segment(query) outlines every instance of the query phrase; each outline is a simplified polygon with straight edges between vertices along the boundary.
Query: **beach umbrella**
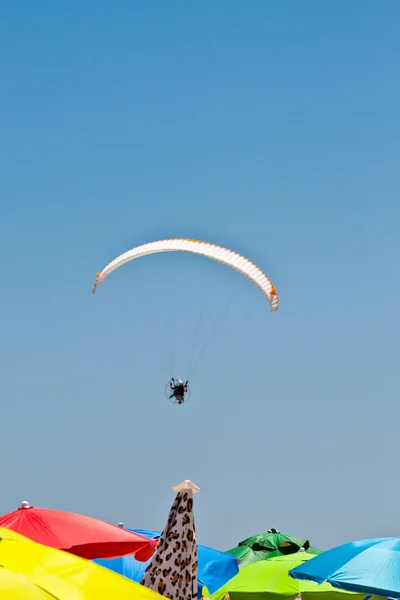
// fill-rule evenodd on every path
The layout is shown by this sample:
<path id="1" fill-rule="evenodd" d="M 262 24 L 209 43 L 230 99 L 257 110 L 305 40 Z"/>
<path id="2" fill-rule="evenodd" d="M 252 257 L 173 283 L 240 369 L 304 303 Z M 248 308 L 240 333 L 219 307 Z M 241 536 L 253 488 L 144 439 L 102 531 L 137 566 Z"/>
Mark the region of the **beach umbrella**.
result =
<path id="1" fill-rule="evenodd" d="M 338 546 L 327 551 L 307 563 L 294 568 L 290 572 L 290 576 L 301 581 L 305 580 L 323 584 L 328 581 L 335 588 L 372 595 L 395 598 L 400 598 L 400 538 L 377 538 L 357 541 Z"/>
<path id="2" fill-rule="evenodd" d="M 222 600 L 227 592 L 231 600 L 284 600 L 294 600 L 299 597 L 305 600 L 351 600 L 363 600 L 364 595 L 349 594 L 334 588 L 327 583 L 320 586 L 311 582 L 296 581 L 287 574 L 290 569 L 313 559 L 313 555 L 308 554 L 303 550 L 293 554 L 283 556 L 273 557 L 267 560 L 257 562 L 242 568 L 236 576 L 222 588 L 212 595 L 212 600 Z"/>
<path id="3" fill-rule="evenodd" d="M 277 556 L 292 554 L 298 552 L 302 547 L 308 553 L 315 555 L 320 554 L 322 551 L 311 546 L 308 540 L 284 534 L 273 528 L 272 528 L 265 533 L 253 536 L 241 541 L 238 546 L 227 551 L 226 553 L 236 557 L 240 561 L 239 566 L 240 568 L 256 562 L 260 560 L 265 560 Z"/>
<path id="4" fill-rule="evenodd" d="M 177 493 L 169 514 L 168 520 L 158 541 L 157 547 L 146 569 L 141 584 L 173 600 L 195 600 L 198 592 L 198 561 L 197 544 L 193 511 L 193 494 L 200 491 L 191 481 L 187 480 L 173 488 Z"/>
<path id="5" fill-rule="evenodd" d="M 17 510 L 0 517 L 0 527 L 7 528 L 23 535 L 36 542 L 74 554 L 87 559 L 114 557 L 126 554 L 134 554 L 138 560 L 148 560 L 154 551 L 156 542 L 132 532 L 121 529 L 117 526 L 89 517 L 67 512 L 33 507 L 27 502 L 23 502 Z"/>
<path id="6" fill-rule="evenodd" d="M 157 600 L 157 594 L 131 581 L 80 557 L 39 544 L 9 529 L 0 528 L 0 597 L 9 600 Z"/>
<path id="7" fill-rule="evenodd" d="M 238 562 L 236 558 L 219 551 L 198 544 L 198 598 L 201 598 L 203 587 L 206 586 L 209 592 L 213 593 L 217 590 L 238 573 Z M 139 562 L 132 556 L 123 556 L 113 559 L 96 559 L 95 562 L 137 582 L 141 581 L 144 575 L 148 563 Z M 157 539 L 161 536 L 161 532 L 150 530 L 129 530 L 152 539 Z"/>
<path id="8" fill-rule="evenodd" d="M 48 600 L 60 598 L 53 595 L 51 597 L 48 592 L 37 585 L 21 574 L 15 573 L 4 568 L 0 568 L 0 597 L 9 600 Z"/>

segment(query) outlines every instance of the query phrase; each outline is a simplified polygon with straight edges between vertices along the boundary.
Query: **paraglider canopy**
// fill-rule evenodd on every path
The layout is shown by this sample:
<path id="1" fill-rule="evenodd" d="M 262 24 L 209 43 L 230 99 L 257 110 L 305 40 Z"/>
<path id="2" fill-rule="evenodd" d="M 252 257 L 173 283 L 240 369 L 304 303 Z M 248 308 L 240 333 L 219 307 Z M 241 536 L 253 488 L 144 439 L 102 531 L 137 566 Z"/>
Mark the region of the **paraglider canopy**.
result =
<path id="1" fill-rule="evenodd" d="M 117 257 L 104 268 L 101 272 L 97 273 L 97 277 L 93 287 L 93 293 L 95 293 L 98 287 L 107 276 L 116 269 L 124 264 L 140 257 L 159 252 L 181 251 L 193 253 L 204 256 L 217 261 L 235 270 L 253 282 L 263 293 L 267 297 L 271 311 L 275 312 L 278 308 L 278 296 L 274 286 L 266 274 L 255 264 L 243 256 L 229 249 L 211 243 L 195 240 L 176 238 L 174 239 L 162 240 L 145 244 L 134 248 Z"/>

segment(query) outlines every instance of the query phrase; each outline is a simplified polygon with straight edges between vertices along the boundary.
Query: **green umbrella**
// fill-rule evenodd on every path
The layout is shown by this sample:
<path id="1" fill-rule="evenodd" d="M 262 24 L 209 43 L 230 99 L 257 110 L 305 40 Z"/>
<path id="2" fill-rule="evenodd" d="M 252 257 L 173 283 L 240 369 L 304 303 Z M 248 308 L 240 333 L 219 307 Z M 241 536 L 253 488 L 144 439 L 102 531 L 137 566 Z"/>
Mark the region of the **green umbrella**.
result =
<path id="1" fill-rule="evenodd" d="M 333 588 L 329 583 L 318 584 L 308 581 L 296 580 L 288 575 L 289 571 L 305 561 L 312 559 L 314 555 L 308 554 L 303 550 L 295 554 L 275 557 L 249 565 L 241 569 L 238 574 L 212 596 L 212 600 L 222 600 L 227 593 L 231 600 L 284 600 L 295 600 L 299 595 L 304 600 L 346 600 L 343 595 L 348 594 L 348 600 L 361 600 L 365 599 L 365 594 L 356 594 Z"/>
<path id="2" fill-rule="evenodd" d="M 302 547 L 307 553 L 315 555 L 320 554 L 321 550 L 311 547 L 308 540 L 283 534 L 277 530 L 272 528 L 267 533 L 253 536 L 246 539 L 239 543 L 237 547 L 227 551 L 226 553 L 234 556 L 240 560 L 239 568 L 241 568 L 261 560 L 265 560 L 273 557 L 292 554 L 298 552 Z"/>

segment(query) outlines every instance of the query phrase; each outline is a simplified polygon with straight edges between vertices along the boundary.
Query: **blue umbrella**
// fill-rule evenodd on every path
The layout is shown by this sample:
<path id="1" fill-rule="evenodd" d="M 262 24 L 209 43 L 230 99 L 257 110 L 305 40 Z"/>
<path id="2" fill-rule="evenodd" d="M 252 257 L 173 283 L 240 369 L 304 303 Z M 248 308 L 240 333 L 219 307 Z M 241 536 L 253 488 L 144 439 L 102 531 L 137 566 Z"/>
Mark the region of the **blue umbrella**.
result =
<path id="1" fill-rule="evenodd" d="M 378 538 L 358 541 L 338 546 L 319 555 L 289 571 L 289 575 L 296 579 L 308 580 L 320 583 L 327 581 L 334 587 L 349 591 L 392 598 L 400 598 L 400 538 Z"/>
<path id="2" fill-rule="evenodd" d="M 219 551 L 198 544 L 198 597 L 201 598 L 203 586 L 206 586 L 211 595 L 224 585 L 238 573 L 238 562 L 236 558 Z M 132 555 L 111 559 L 94 559 L 96 563 L 112 570 L 138 583 L 142 580 L 146 568 L 150 561 L 145 563 L 137 561 Z M 158 539 L 162 532 L 149 530 L 136 530 L 128 529 L 128 531 L 132 531 L 151 539 Z"/>

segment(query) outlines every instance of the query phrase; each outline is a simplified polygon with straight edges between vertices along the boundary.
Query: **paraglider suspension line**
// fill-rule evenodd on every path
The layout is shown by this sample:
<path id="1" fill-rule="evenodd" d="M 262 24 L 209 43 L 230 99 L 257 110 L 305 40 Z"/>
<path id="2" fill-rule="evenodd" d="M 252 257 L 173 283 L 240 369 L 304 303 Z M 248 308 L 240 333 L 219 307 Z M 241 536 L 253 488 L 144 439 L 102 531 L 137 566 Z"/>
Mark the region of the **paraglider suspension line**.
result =
<path id="1" fill-rule="evenodd" d="M 194 341 L 192 345 L 191 352 L 188 369 L 188 378 L 192 370 L 192 364 L 194 356 L 200 329 L 200 324 L 204 313 L 204 309 L 206 298 L 208 291 L 208 287 L 206 287 L 204 291 L 202 301 L 200 306 L 200 310 L 196 325 Z"/>
<path id="2" fill-rule="evenodd" d="M 196 361 L 190 373 L 191 378 L 195 369 L 199 363 L 205 351 L 209 346 L 218 328 L 221 324 L 226 316 L 229 308 L 233 300 L 232 296 L 225 304 L 222 309 L 218 318 L 208 338 L 201 351 L 199 356 Z"/>

